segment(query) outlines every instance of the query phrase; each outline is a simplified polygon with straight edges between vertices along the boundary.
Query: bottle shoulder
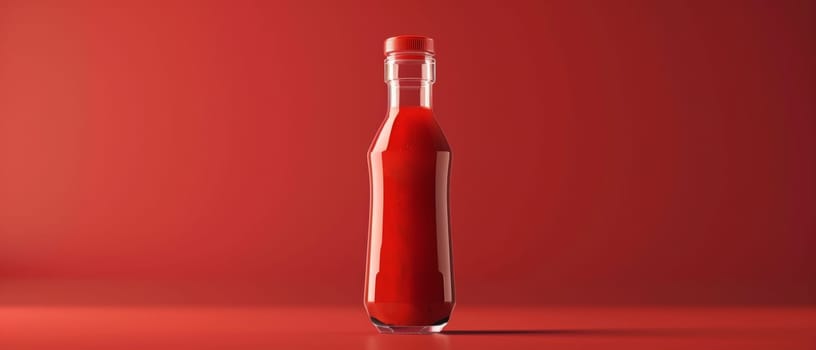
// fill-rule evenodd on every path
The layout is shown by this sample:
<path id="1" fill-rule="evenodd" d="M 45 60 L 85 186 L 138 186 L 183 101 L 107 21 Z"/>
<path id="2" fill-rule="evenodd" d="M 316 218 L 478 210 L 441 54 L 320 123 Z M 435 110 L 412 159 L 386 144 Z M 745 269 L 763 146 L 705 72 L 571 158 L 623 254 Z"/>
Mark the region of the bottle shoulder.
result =
<path id="1" fill-rule="evenodd" d="M 368 152 L 393 152 L 450 151 L 450 147 L 442 129 L 439 125 L 432 111 L 426 108 L 419 109 L 403 109 L 389 113 L 379 129 L 370 147 Z"/>

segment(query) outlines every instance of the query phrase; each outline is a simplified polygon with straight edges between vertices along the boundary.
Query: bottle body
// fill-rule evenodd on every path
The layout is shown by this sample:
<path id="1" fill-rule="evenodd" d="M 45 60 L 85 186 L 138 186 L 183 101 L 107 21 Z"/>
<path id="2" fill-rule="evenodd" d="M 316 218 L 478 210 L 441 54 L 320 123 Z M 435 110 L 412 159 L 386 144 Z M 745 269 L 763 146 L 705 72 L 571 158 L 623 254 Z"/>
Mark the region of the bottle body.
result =
<path id="1" fill-rule="evenodd" d="M 449 180 L 451 153 L 450 148 L 430 109 L 423 107 L 392 108 L 368 153 L 371 188 L 371 206 L 365 304 L 372 321 L 382 332 L 431 332 L 441 329 L 447 322 L 454 304 L 454 295 L 449 216 Z"/>

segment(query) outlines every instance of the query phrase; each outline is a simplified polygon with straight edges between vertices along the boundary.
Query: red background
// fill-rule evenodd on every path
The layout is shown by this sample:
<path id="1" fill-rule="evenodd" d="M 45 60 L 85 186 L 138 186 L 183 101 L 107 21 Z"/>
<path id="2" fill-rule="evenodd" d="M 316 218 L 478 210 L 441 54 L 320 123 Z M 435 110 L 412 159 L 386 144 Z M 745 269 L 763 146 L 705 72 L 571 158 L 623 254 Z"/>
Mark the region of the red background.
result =
<path id="1" fill-rule="evenodd" d="M 436 38 L 439 63 L 434 108 L 454 150 L 451 198 L 458 303 L 591 304 L 816 304 L 816 81 L 816 3 L 812 1 L 518 1 L 445 3 L 427 1 L 315 2 L 54 2 L 0 0 L 0 303 L 180 302 L 361 304 L 368 214 L 368 183 L 365 152 L 386 111 L 386 90 L 382 78 L 382 39 L 411 32 Z"/>

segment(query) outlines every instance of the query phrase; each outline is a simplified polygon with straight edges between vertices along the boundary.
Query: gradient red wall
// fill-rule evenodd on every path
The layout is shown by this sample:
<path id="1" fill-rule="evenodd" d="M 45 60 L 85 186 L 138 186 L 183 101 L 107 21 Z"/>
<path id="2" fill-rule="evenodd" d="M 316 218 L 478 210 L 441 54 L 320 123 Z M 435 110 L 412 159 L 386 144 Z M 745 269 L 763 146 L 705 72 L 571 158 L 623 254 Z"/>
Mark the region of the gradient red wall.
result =
<path id="1" fill-rule="evenodd" d="M 389 35 L 410 33 L 430 35 L 438 41 L 438 82 L 434 90 L 437 115 L 454 150 L 451 202 L 457 290 L 460 303 L 539 303 L 812 304 L 816 302 L 816 26 L 816 1 L 515 1 L 444 3 L 428 1 L 312 2 L 80 2 L 0 1 L 0 303 L 91 302 L 361 303 L 368 215 L 368 183 L 365 152 L 386 111 L 386 90 L 382 78 L 382 41 Z"/>

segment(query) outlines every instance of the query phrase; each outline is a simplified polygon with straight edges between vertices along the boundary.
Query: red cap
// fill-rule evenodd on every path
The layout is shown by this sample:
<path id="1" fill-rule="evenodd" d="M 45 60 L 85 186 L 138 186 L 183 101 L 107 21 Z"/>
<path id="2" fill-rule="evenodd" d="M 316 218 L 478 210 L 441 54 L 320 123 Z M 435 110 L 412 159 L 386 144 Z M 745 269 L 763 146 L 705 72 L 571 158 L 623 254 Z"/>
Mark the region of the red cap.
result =
<path id="1" fill-rule="evenodd" d="M 388 38 L 385 41 L 385 56 L 392 52 L 407 51 L 415 52 L 419 51 L 434 54 L 434 42 L 432 38 L 414 35 L 401 35 Z"/>

